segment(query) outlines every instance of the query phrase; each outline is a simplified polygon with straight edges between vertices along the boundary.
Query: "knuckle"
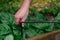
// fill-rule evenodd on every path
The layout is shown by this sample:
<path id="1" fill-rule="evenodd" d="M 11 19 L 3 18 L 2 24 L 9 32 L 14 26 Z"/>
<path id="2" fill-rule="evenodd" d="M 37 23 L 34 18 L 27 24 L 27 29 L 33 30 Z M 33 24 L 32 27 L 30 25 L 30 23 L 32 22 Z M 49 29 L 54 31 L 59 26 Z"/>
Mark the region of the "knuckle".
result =
<path id="1" fill-rule="evenodd" d="M 16 18 L 16 15 L 13 16 Z"/>
<path id="2" fill-rule="evenodd" d="M 14 17 L 16 18 L 20 18 L 19 15 L 15 15 Z"/>

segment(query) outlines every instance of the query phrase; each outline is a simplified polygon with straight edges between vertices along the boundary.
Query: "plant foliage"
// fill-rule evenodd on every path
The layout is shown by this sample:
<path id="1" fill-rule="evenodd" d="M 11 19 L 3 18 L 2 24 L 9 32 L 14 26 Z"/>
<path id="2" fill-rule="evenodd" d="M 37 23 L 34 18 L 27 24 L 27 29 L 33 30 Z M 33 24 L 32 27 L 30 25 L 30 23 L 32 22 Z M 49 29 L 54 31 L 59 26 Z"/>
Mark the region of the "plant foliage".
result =
<path id="1" fill-rule="evenodd" d="M 12 40 L 14 37 L 14 40 L 20 40 L 21 38 L 21 34 L 20 27 L 17 25 L 15 23 L 14 15 L 10 13 L 6 12 L 0 12 L 0 40 L 8 40 L 5 38 L 8 38 L 8 35 L 9 37 L 13 37 Z M 24 27 L 26 38 L 28 38 L 33 37 L 39 35 L 50 32 L 51 30 L 51 23 L 36 23 L 32 24 L 31 22 L 31 24 L 27 23 L 29 24 L 25 24 L 25 29 Z M 35 19 L 39 20 L 46 21 L 46 17 L 42 14 L 42 12 L 45 13 L 49 10 L 46 11 L 46 8 L 45 11 L 43 9 L 41 13 L 37 11 L 37 9 L 32 7 L 31 9 L 30 7 L 30 12 L 31 12 L 28 17 L 27 19 L 28 21 L 31 20 L 37 20 Z M 50 12 L 52 11 L 52 13 L 54 12 L 55 13 L 56 12 L 57 14 L 56 18 L 55 16 L 55 21 L 60 21 L 60 17 L 59 19 L 60 15 L 59 11 L 57 11 L 59 12 L 54 11 L 54 7 L 52 10 L 50 8 L 51 11 Z M 54 30 L 59 30 L 60 29 L 60 25 L 57 23 L 55 23 L 54 26 Z M 10 35 L 12 34 L 12 36 L 9 36 Z"/>

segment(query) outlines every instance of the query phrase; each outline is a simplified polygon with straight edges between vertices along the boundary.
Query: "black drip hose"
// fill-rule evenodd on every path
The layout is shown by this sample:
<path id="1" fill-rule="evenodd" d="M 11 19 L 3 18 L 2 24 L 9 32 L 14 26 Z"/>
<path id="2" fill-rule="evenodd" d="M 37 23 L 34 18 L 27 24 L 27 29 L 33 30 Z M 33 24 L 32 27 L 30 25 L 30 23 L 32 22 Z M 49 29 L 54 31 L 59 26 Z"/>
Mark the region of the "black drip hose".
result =
<path id="1" fill-rule="evenodd" d="M 22 22 L 20 22 L 20 25 L 19 23 L 21 30 L 21 40 L 25 40 L 25 38 L 24 27 L 22 27 Z"/>
<path id="2" fill-rule="evenodd" d="M 27 21 L 23 22 L 20 22 L 19 27 L 20 25 L 21 31 L 21 40 L 25 40 L 25 38 L 24 27 L 22 27 L 22 23 L 54 23 L 52 24 L 56 23 L 60 23 L 60 22 L 56 22 L 44 21 Z M 53 32 L 54 27 L 51 27 L 51 28 Z"/>

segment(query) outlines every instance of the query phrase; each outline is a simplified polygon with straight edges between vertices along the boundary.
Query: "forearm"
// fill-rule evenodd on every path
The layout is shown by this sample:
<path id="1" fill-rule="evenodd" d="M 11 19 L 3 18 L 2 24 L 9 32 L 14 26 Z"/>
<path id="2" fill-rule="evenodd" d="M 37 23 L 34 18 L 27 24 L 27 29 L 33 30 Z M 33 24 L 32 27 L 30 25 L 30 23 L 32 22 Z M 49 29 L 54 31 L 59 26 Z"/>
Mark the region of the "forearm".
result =
<path id="1" fill-rule="evenodd" d="M 24 1 L 21 7 L 23 9 L 24 8 L 28 9 L 30 5 L 31 1 L 32 0 L 24 0 Z"/>
<path id="2" fill-rule="evenodd" d="M 30 6 L 31 0 L 24 0 L 22 6 L 21 7 L 17 13 L 21 12 L 22 10 L 23 13 L 27 11 L 28 10 Z"/>
<path id="3" fill-rule="evenodd" d="M 29 8 L 30 6 L 31 0 L 24 0 L 22 5 L 20 9 L 19 9 L 15 15 L 16 23 L 17 24 L 19 24 L 20 21 L 23 21 L 23 23 L 26 19 L 28 15 Z"/>

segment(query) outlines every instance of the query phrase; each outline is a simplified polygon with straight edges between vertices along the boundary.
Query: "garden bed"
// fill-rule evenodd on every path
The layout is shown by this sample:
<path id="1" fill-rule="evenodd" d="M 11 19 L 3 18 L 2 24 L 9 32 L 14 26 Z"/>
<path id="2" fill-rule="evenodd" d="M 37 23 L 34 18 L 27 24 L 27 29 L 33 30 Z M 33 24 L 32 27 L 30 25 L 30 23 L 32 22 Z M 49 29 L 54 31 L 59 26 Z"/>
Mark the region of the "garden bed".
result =
<path id="1" fill-rule="evenodd" d="M 31 38 L 27 39 L 28 40 L 60 40 L 60 30 L 55 31 L 51 32 L 50 32 L 42 35 Z"/>

